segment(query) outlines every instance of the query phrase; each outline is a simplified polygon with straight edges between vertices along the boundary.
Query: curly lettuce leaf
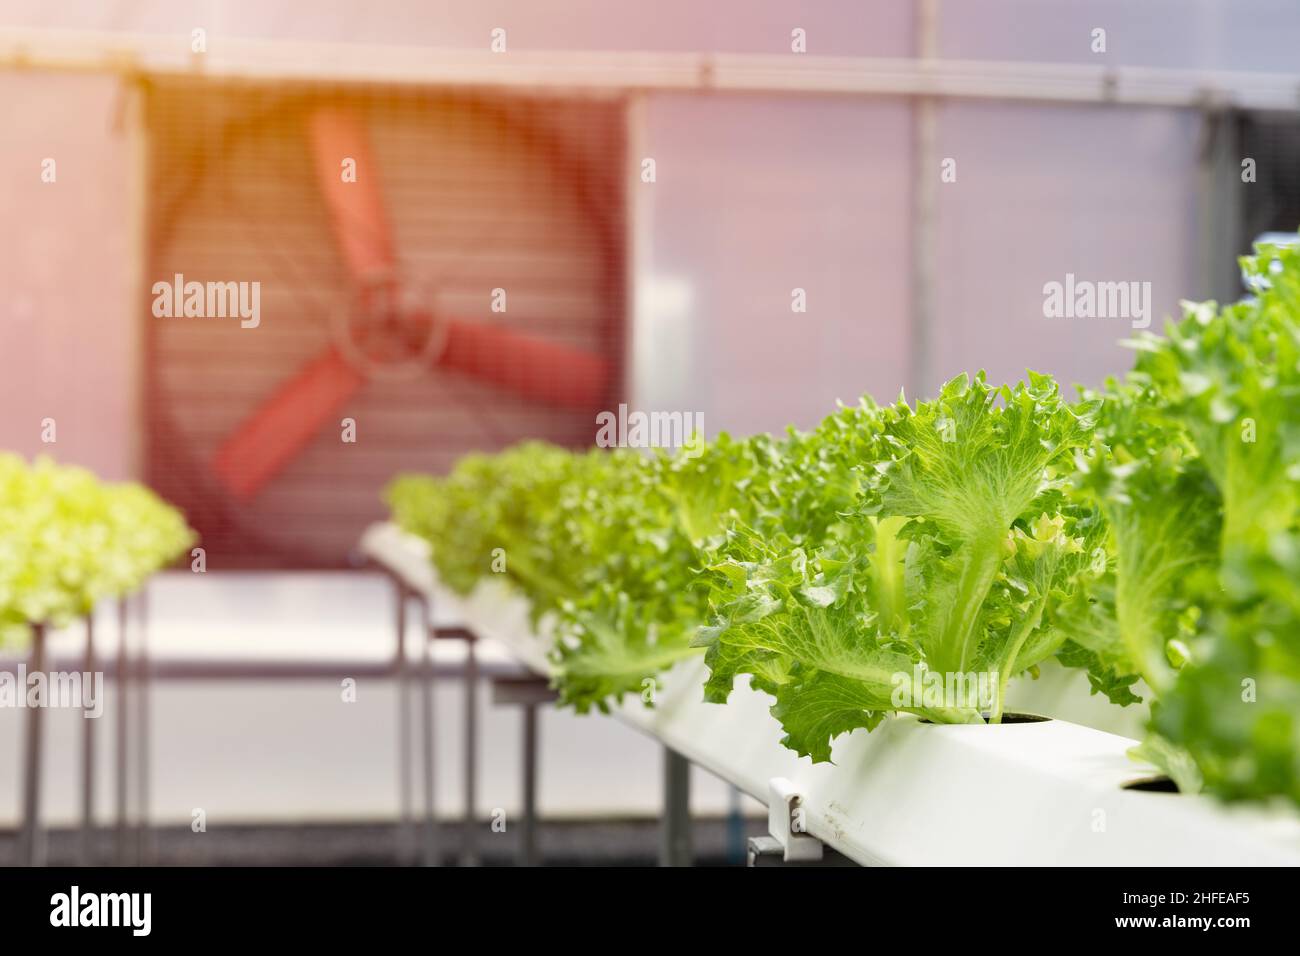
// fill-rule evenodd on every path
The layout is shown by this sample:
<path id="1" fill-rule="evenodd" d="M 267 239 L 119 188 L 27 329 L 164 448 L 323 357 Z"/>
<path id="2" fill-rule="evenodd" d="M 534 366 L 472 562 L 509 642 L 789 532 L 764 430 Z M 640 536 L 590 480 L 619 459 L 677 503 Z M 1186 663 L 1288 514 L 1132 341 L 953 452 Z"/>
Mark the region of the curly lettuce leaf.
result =
<path id="1" fill-rule="evenodd" d="M 1064 467 L 1091 433 L 1093 408 L 1063 402 L 1051 377 L 1030 373 L 1028 382 L 1001 388 L 988 387 L 982 373 L 971 380 L 962 375 L 946 384 L 935 401 L 920 403 L 914 411 L 903 402 L 896 406 L 886 433 L 897 454 L 879 469 L 878 506 L 880 515 L 910 518 L 904 534 L 928 544 L 935 560 L 927 575 L 929 590 L 916 620 L 917 639 L 931 668 L 948 672 L 965 672 L 974 664 L 976 652 L 989 636 L 980 626 L 986 601 L 1004 564 L 1006 539 L 1014 523 L 1033 520 L 1056 507 L 1064 481 Z"/>
<path id="2" fill-rule="evenodd" d="M 1215 573 L 1191 582 L 1199 605 L 1196 626 L 1182 641 L 1185 662 L 1153 707 L 1151 731 L 1193 757 L 1208 790 L 1226 799 L 1285 798 L 1300 805 L 1300 563 L 1300 250 L 1267 246 L 1243 261 L 1244 271 L 1260 279 L 1257 296 L 1220 309 L 1212 303 L 1186 306 L 1184 319 L 1163 339 L 1143 338 L 1135 375 L 1158 402 L 1162 415 L 1184 431 L 1201 459 L 1214 491 L 1198 499 L 1217 502 L 1221 515 Z M 1185 511 L 1194 513 L 1198 500 L 1188 498 Z"/>
<path id="3" fill-rule="evenodd" d="M 386 491 L 395 521 L 407 531 L 427 538 L 440 578 L 463 594 L 491 572 L 505 575 L 529 598 L 535 626 L 547 616 L 556 639 L 551 652 L 560 699 L 580 711 L 607 708 L 630 692 L 652 706 L 657 675 L 679 660 L 698 653 L 689 642 L 708 608 L 704 594 L 692 587 L 701 547 L 722 537 L 723 516 L 746 513 L 751 481 L 769 462 L 766 436 L 736 442 L 724 434 L 711 444 L 698 440 L 676 454 L 645 455 L 625 449 L 576 453 L 540 443 L 527 443 L 493 456 L 468 456 L 443 478 L 404 475 Z"/>
<path id="4" fill-rule="evenodd" d="M 813 433 L 789 437 L 776 485 L 798 485 L 814 474 L 827 507 L 801 510 L 822 519 L 797 526 L 759 509 L 755 525 L 735 524 L 701 577 L 710 591 L 712 619 L 697 635 L 711 670 L 705 697 L 725 701 L 738 675 L 751 674 L 751 684 L 777 698 L 772 711 L 786 730 L 785 745 L 816 761 L 829 760 L 834 736 L 852 729 L 874 727 L 887 712 L 910 712 L 938 722 L 980 721 L 979 701 L 962 694 L 931 696 L 924 689 L 982 676 L 991 686 L 987 702 L 990 719 L 1000 719 L 1006 680 L 1057 652 L 1065 637 L 1049 625 L 1054 612 L 1090 573 L 1084 538 L 1097 533 L 1085 509 L 1063 511 L 1064 463 L 1090 436 L 1092 406 L 1063 403 L 1051 379 L 1035 375 L 1015 388 L 990 388 L 981 376 L 954 378 L 934 402 L 880 408 L 869 402 L 838 412 Z"/>
<path id="5" fill-rule="evenodd" d="M 0 455 L 0 644 L 20 644 L 27 639 L 31 623 L 60 625 L 88 613 L 101 600 L 135 591 L 155 571 L 173 561 L 196 540 L 180 513 L 139 484 L 106 484 L 86 469 L 59 465 L 45 458 L 29 464 L 16 455 Z"/>

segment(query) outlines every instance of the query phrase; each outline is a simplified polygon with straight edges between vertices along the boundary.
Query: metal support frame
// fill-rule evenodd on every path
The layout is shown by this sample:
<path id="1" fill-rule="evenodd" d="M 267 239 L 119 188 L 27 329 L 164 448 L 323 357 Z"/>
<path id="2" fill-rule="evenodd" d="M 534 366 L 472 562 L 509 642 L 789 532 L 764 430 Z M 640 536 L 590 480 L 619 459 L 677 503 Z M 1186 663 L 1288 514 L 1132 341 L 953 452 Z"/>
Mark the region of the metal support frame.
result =
<path id="1" fill-rule="evenodd" d="M 466 653 L 463 683 L 465 698 L 464 725 L 464 814 L 461 864 L 465 866 L 478 866 L 480 861 L 477 847 L 476 790 L 478 737 L 477 688 L 479 677 L 476 650 L 477 637 L 474 632 L 463 626 L 431 627 L 431 640 L 460 640 L 465 643 Z"/>
<path id="2" fill-rule="evenodd" d="M 119 867 L 128 864 L 128 794 L 129 755 L 128 751 L 130 696 L 129 690 L 130 678 L 128 663 L 129 611 L 126 597 L 119 597 L 117 601 L 119 640 L 116 668 L 118 696 L 116 718 L 115 776 L 116 822 L 116 857 Z"/>
<path id="3" fill-rule="evenodd" d="M 406 650 L 407 610 L 409 591 L 403 583 L 394 578 L 396 601 L 394 671 L 398 703 L 397 724 L 397 753 L 399 806 L 395 848 L 395 856 L 399 863 L 407 861 L 413 841 L 411 792 L 412 772 L 410 756 L 411 747 L 410 692 Z"/>
<path id="4" fill-rule="evenodd" d="M 399 698 L 398 731 L 400 808 L 396 855 L 399 862 L 410 862 L 415 841 L 415 826 L 411 795 L 413 781 L 410 682 L 412 674 L 406 649 L 407 603 L 413 601 L 419 609 L 421 626 L 427 629 L 430 614 L 429 601 L 395 575 L 389 574 L 395 586 L 397 607 L 397 642 L 394 663 Z M 434 740 L 434 666 L 430 643 L 426 633 L 415 674 L 420 690 L 420 734 L 422 815 L 419 861 L 423 866 L 436 866 L 439 862 L 435 791 Z"/>
<path id="5" fill-rule="evenodd" d="M 30 866 L 40 865 L 43 861 L 43 835 L 40 825 L 40 789 L 42 766 L 42 741 L 45 706 L 28 706 L 26 712 L 22 809 L 23 813 L 18 855 L 19 864 Z M 32 625 L 32 632 L 29 662 L 29 674 L 44 672 L 45 666 L 46 625 L 42 623 Z"/>
<path id="6" fill-rule="evenodd" d="M 42 864 L 44 855 L 43 832 L 40 823 L 41 774 L 43 767 L 43 740 L 44 706 L 27 707 L 23 781 L 23 814 L 19 846 L 19 862 L 31 866 Z M 94 809 L 96 759 L 94 721 L 83 716 L 82 731 L 81 794 L 82 814 L 80 835 L 79 860 L 82 865 L 93 865 L 96 859 Z M 28 670 L 30 674 L 46 671 L 45 647 L 48 630 L 44 624 L 34 625 Z M 93 609 L 84 619 L 86 638 L 82 667 L 84 675 L 94 675 L 96 667 L 94 644 L 94 614 Z"/>
<path id="7" fill-rule="evenodd" d="M 149 661 L 143 636 L 148 610 L 143 592 L 135 596 L 115 599 L 119 643 L 111 675 L 116 686 L 113 769 L 114 857 L 118 866 L 151 860 L 153 852 L 149 807 L 150 758 L 151 748 L 149 691 L 153 680 L 325 680 L 364 674 L 381 680 L 395 676 L 395 662 L 307 663 L 296 660 L 270 661 Z M 517 676 L 517 666 L 503 668 L 489 663 L 485 671 L 475 655 L 475 633 L 464 627 L 433 628 L 426 596 L 410 588 L 405 597 L 415 599 L 422 610 L 427 636 L 418 672 L 406 674 L 421 681 L 423 834 L 421 856 L 426 865 L 438 864 L 439 827 L 436 816 L 433 724 L 435 679 L 461 679 L 466 689 L 465 806 L 463 862 L 477 864 L 475 819 L 478 733 L 477 684 L 480 676 Z M 38 812 L 43 730 L 41 708 L 28 708 L 21 794 L 25 813 L 20 839 L 20 859 L 30 850 L 38 859 L 43 849 L 39 836 Z M 89 721 L 84 725 L 81 757 L 82 805 L 79 858 L 82 863 L 98 862 L 95 816 L 95 778 L 98 759 L 95 727 Z M 28 660 L 29 672 L 50 663 L 64 669 L 80 666 L 92 674 L 97 664 L 95 622 L 88 616 L 85 651 L 77 657 L 46 661 L 45 628 L 38 628 Z M 409 795 L 412 782 L 409 692 L 398 716 L 407 726 L 402 751 L 407 767 L 399 771 L 408 818 L 407 836 L 398 852 L 406 856 L 413 845 Z M 465 666 L 438 665 L 432 655 L 434 639 L 463 640 L 468 647 Z M 0 671 L 14 672 L 14 664 L 3 659 Z M 35 835 L 23 845 L 21 838 L 29 829 Z M 134 631 L 140 647 L 131 647 Z"/>
<path id="8" fill-rule="evenodd" d="M 150 822 L 150 766 L 151 744 L 150 703 L 150 672 L 147 644 L 148 618 L 147 583 L 133 596 L 136 609 L 138 646 L 136 662 L 138 687 L 136 693 L 137 716 L 136 737 L 136 783 L 137 789 L 136 860 L 138 865 L 148 865 L 152 858 L 152 832 Z"/>
<path id="9" fill-rule="evenodd" d="M 86 718 L 83 713 L 82 728 L 82 819 L 79 855 L 81 865 L 89 866 L 94 865 L 97 855 L 95 845 L 96 832 L 94 818 L 95 779 L 96 753 L 95 719 Z M 86 638 L 83 665 L 83 675 L 94 675 L 96 667 L 94 640 L 94 610 L 85 619 Z"/>
<path id="10" fill-rule="evenodd" d="M 684 757 L 666 746 L 662 749 L 664 753 L 664 801 L 660 866 L 683 867 L 693 865 L 693 856 L 690 811 L 690 762 Z"/>
<path id="11" fill-rule="evenodd" d="M 421 730 L 423 770 L 422 778 L 423 796 L 422 863 L 426 866 L 437 866 L 440 861 L 435 790 L 434 689 L 434 663 L 432 655 L 432 643 L 426 639 L 422 643 L 420 682 L 421 692 Z M 430 619 L 430 609 L 427 600 L 419 595 L 418 600 L 425 627 Z"/>
<path id="12" fill-rule="evenodd" d="M 747 842 L 745 832 L 745 822 L 742 806 L 743 792 L 733 784 L 729 786 L 726 840 L 726 858 L 729 863 L 739 864 L 745 861 Z"/>
<path id="13" fill-rule="evenodd" d="M 541 862 L 537 846 L 537 817 L 536 802 L 537 780 L 537 709 L 535 705 L 524 705 L 523 710 L 523 738 L 521 744 L 523 759 L 523 799 L 519 859 L 519 865 L 527 867 L 536 866 Z"/>
<path id="14" fill-rule="evenodd" d="M 115 669 L 118 691 L 115 733 L 115 825 L 116 861 L 119 866 L 145 865 L 151 860 L 153 852 L 150 818 L 150 764 L 151 746 L 150 691 L 151 670 L 148 658 L 146 639 L 148 617 L 147 584 L 133 595 L 124 595 L 117 599 L 119 642 Z M 131 646 L 131 633 L 134 628 L 140 644 L 133 657 Z M 131 801 L 133 782 L 136 806 L 133 826 Z M 93 789 L 93 782 L 82 786 Z M 87 826 L 83 812 L 83 829 Z"/>
<path id="15" fill-rule="evenodd" d="M 540 677 L 495 678 L 492 682 L 493 701 L 495 705 L 520 707 L 522 714 L 522 805 L 518 865 L 529 867 L 539 865 L 541 860 L 537 845 L 538 707 L 558 701 L 558 694 L 552 689 L 548 680 Z"/>
<path id="16" fill-rule="evenodd" d="M 476 831 L 478 722 L 477 705 L 478 672 L 476 648 L 476 639 L 472 638 L 466 641 L 466 659 L 464 684 L 465 704 L 465 753 L 464 757 L 465 817 L 465 839 L 462 862 L 464 866 L 477 866 L 480 861 L 477 846 Z"/>

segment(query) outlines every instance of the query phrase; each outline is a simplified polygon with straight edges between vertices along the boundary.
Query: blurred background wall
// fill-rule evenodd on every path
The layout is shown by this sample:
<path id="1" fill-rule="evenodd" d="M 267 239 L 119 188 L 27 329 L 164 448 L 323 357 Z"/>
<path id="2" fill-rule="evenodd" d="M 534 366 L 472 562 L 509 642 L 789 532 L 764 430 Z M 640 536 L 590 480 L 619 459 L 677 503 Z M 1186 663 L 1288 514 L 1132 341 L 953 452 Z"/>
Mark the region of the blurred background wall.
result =
<path id="1" fill-rule="evenodd" d="M 817 97 L 649 93 L 637 112 L 639 148 L 659 162 L 659 181 L 637 194 L 633 228 L 641 244 L 631 282 L 638 304 L 634 386 L 645 406 L 700 410 L 710 429 L 752 430 L 812 424 L 836 398 L 851 400 L 863 390 L 891 397 L 908 378 L 913 104 L 903 99 L 835 101 Z M 959 159 L 959 180 L 938 190 L 934 335 L 927 387 L 960 370 L 986 367 L 995 380 L 1016 377 L 1025 365 L 1088 383 L 1124 366 L 1117 328 L 1045 322 L 1041 314 L 1042 284 L 1066 273 L 1151 280 L 1157 317 L 1172 312 L 1178 299 L 1205 293 L 1197 269 L 1197 161 L 1201 118 L 1193 111 L 961 102 L 941 106 L 937 152 Z M 9 412 L 0 418 L 0 445 L 29 453 L 40 451 L 39 420 L 49 414 L 80 423 L 60 433 L 60 455 L 115 477 L 140 470 L 135 428 L 140 335 L 128 298 L 132 214 L 129 153 L 117 77 L 52 75 L 3 68 L 0 203 L 11 228 L 0 235 L 0 271 L 6 291 L 0 369 Z M 507 26 L 512 49 L 785 52 L 793 25 L 806 29 L 810 54 L 908 57 L 915 50 L 915 10 L 909 1 L 789 3 L 772 0 L 702 5 L 684 0 L 644 5 L 591 2 L 347 3 L 212 2 L 22 3 L 0 2 L 0 26 L 175 35 L 182 45 L 196 24 L 207 29 L 212 50 L 228 37 L 482 48 L 493 26 Z M 1094 26 L 1108 29 L 1107 64 L 1246 70 L 1293 69 L 1300 28 L 1286 0 L 1149 0 L 1145 3 L 971 0 L 938 4 L 939 55 L 950 58 L 1095 64 L 1087 39 Z M 60 156 L 60 189 L 47 189 L 31 171 L 51 153 Z M 808 313 L 791 315 L 789 289 L 808 289 Z"/>

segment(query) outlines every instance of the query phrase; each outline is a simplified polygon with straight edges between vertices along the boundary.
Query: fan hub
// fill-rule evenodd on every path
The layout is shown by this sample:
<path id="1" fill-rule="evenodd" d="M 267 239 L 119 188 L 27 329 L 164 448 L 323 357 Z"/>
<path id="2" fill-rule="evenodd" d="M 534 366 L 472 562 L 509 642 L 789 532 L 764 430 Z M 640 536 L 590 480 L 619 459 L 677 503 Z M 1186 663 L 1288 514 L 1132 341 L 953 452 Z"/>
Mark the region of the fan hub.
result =
<path id="1" fill-rule="evenodd" d="M 356 289 L 348 305 L 335 321 L 333 330 L 336 343 L 348 362 L 368 377 L 409 379 L 427 373 L 442 351 L 446 340 L 445 324 L 439 321 L 427 304 L 432 298 L 411 295 L 408 285 L 389 275 L 363 283 Z"/>

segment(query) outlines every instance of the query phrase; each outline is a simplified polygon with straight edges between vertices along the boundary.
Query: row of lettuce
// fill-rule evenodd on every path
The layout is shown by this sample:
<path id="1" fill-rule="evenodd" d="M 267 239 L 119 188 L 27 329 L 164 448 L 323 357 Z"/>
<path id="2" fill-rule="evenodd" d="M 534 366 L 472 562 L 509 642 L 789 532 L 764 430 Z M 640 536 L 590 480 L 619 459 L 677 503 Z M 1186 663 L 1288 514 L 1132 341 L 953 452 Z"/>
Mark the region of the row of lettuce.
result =
<path id="1" fill-rule="evenodd" d="M 529 597 L 536 623 L 547 618 L 561 699 L 583 712 L 644 691 L 653 677 L 683 658 L 703 652 L 708 668 L 705 698 L 725 703 L 739 675 L 770 696 L 787 746 L 815 761 L 830 760 L 833 738 L 904 710 L 947 723 L 1001 720 L 1007 680 L 1030 674 L 1048 657 L 1087 671 L 1093 690 L 1121 706 L 1153 697 L 1143 755 L 1164 767 L 1184 791 L 1203 788 L 1229 799 L 1300 796 L 1300 252 L 1268 247 L 1243 263 L 1259 294 L 1232 306 L 1194 305 L 1160 337 L 1142 333 L 1132 373 L 1071 401 L 1050 377 L 1032 373 L 1015 386 L 991 386 L 982 375 L 954 377 L 932 401 L 842 406 L 812 430 L 737 440 L 723 435 L 694 454 L 649 456 L 629 450 L 571 452 L 538 443 L 466 458 L 446 477 L 402 476 L 387 491 L 396 522 L 429 541 L 440 579 L 460 593 L 501 569 Z M 900 703 L 898 674 L 992 674 L 991 698 L 981 704 L 919 694 Z"/>
<path id="2" fill-rule="evenodd" d="M 18 647 L 27 641 L 32 623 L 60 625 L 90 612 L 99 600 L 121 596 L 136 590 L 151 573 L 171 562 L 189 547 L 195 537 L 180 514 L 145 488 L 134 483 L 108 484 L 83 468 L 59 465 L 42 458 L 31 464 L 16 455 L 0 454 L 0 647 Z"/>

